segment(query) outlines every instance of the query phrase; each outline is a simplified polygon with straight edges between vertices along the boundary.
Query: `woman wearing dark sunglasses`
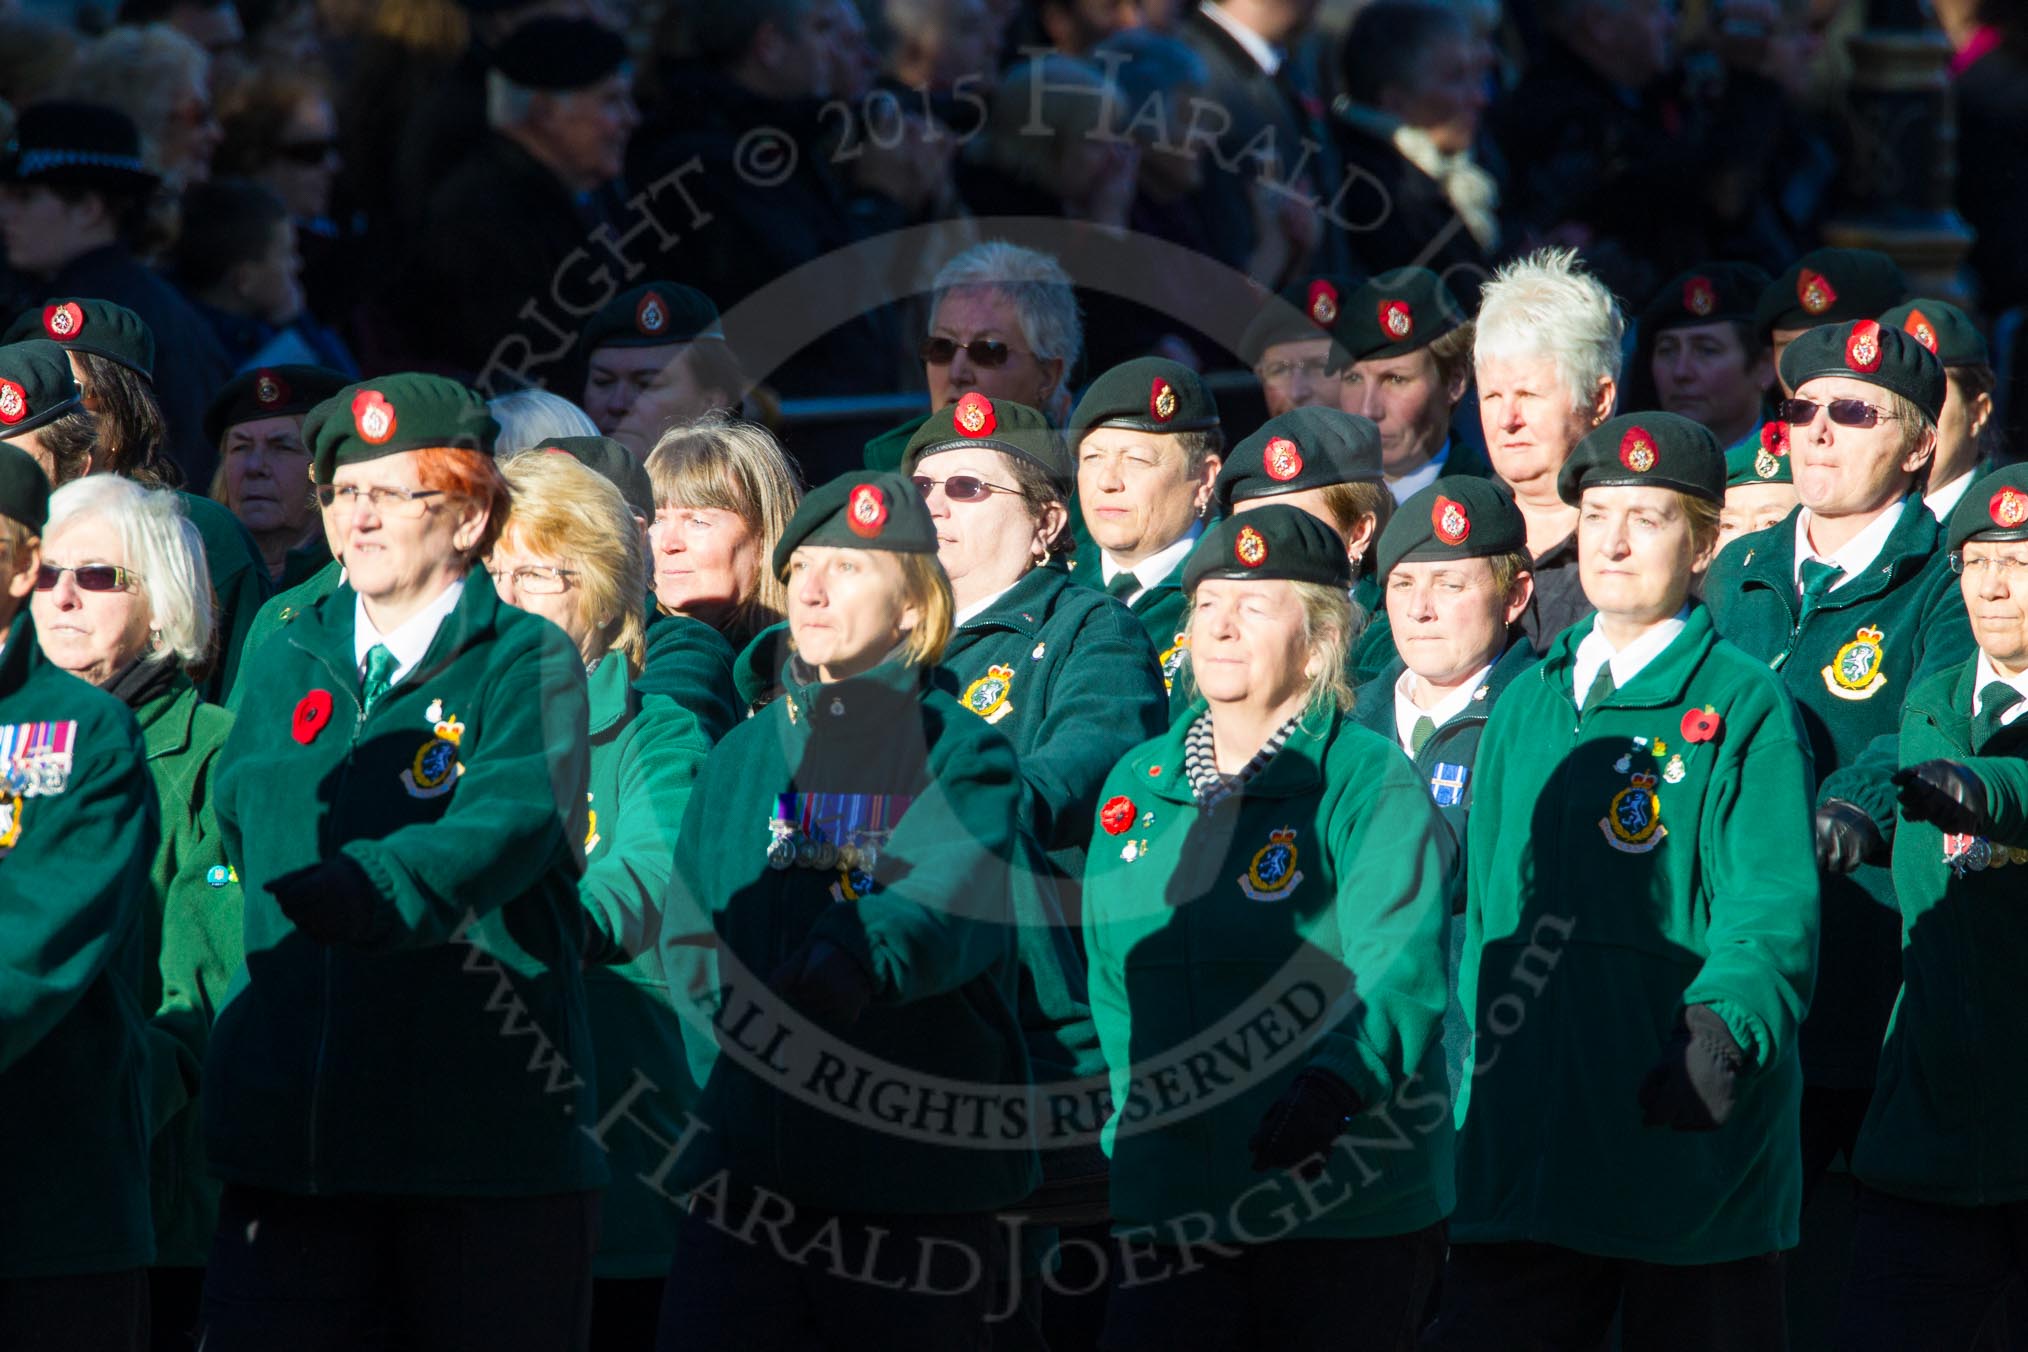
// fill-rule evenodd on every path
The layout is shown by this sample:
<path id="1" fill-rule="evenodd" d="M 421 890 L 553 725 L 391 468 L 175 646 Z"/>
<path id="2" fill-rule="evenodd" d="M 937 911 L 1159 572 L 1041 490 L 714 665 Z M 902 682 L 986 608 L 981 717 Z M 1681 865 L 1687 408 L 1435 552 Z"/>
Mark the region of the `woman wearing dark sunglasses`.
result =
<path id="1" fill-rule="evenodd" d="M 229 712 L 203 702 L 188 673 L 208 661 L 214 613 L 201 540 L 173 493 L 147 489 L 114 475 L 95 475 L 73 482 L 52 495 L 31 612 L 43 654 L 55 665 L 120 699 L 138 722 L 161 809 L 161 835 L 148 876 L 149 935 L 141 995 L 156 1072 L 149 1079 L 156 1259 L 149 1278 L 154 1326 L 170 1338 L 186 1340 L 196 1327 L 205 1259 L 216 1220 L 218 1185 L 205 1168 L 196 1095 L 212 1016 L 241 960 L 241 894 L 228 864 L 211 800 L 217 757 L 233 722 Z"/>

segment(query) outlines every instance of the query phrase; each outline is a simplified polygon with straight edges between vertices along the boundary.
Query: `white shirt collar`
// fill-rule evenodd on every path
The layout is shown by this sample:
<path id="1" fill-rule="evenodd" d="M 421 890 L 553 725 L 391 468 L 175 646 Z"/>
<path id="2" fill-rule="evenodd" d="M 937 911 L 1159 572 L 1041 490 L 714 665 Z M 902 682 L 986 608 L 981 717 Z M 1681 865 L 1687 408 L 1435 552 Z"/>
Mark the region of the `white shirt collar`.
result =
<path id="1" fill-rule="evenodd" d="M 1137 591 L 1126 598 L 1130 603 L 1135 596 L 1166 579 L 1188 555 L 1204 529 L 1202 521 L 1193 521 L 1186 533 L 1171 545 L 1142 560 L 1129 570 L 1116 563 L 1109 554 L 1101 550 L 1101 580 L 1108 588 L 1121 571 L 1130 571 L 1139 585 Z"/>
<path id="2" fill-rule="evenodd" d="M 1656 625 L 1637 639 L 1616 652 L 1595 623 L 1576 648 L 1573 669 L 1573 688 L 1580 710 L 1600 667 L 1609 665 L 1615 689 L 1623 689 L 1682 633 L 1687 624 L 1689 609 L 1687 605 L 1674 616 Z"/>
<path id="3" fill-rule="evenodd" d="M 1398 505 L 1442 475 L 1451 447 L 1448 437 L 1443 444 L 1425 465 L 1398 478 L 1386 477 L 1387 486 Z"/>
<path id="4" fill-rule="evenodd" d="M 397 682 L 405 678 L 425 657 L 442 623 L 457 605 L 466 581 L 461 577 L 452 583 L 440 594 L 390 633 L 382 634 L 369 619 L 362 597 L 355 600 L 355 661 L 363 670 L 367 655 L 375 645 L 385 645 L 399 661 L 391 680 Z"/>
<path id="5" fill-rule="evenodd" d="M 1938 521 L 1945 521 L 1961 499 L 1977 473 L 1976 466 L 1942 487 L 1927 491 L 1924 496 L 1924 504 Z"/>
<path id="6" fill-rule="evenodd" d="M 1842 568 L 1842 574 L 1833 584 L 1831 590 L 1842 588 L 1866 571 L 1877 557 L 1906 509 L 1909 499 L 1905 496 L 1834 554 L 1821 559 Z M 1814 514 L 1806 506 L 1797 513 L 1793 582 L 1800 594 L 1803 561 L 1819 558 L 1809 542 L 1809 526 Z"/>
<path id="7" fill-rule="evenodd" d="M 1014 583 L 959 611 L 953 619 L 953 628 L 961 627 L 987 610 L 1013 589 Z"/>
<path id="8" fill-rule="evenodd" d="M 1976 659 L 1972 714 L 1975 718 L 1980 711 L 1980 696 L 1988 684 L 2001 681 L 2023 696 L 2023 701 L 2012 705 L 2001 717 L 2001 726 L 2010 725 L 2028 711 L 2028 672 L 2012 678 L 2002 677 L 1993 666 L 1985 653 L 1981 650 Z"/>
<path id="9" fill-rule="evenodd" d="M 1405 669 L 1398 678 L 1394 690 L 1394 700 L 1398 739 L 1405 751 L 1412 755 L 1412 733 L 1418 718 L 1428 717 L 1436 727 L 1441 727 L 1469 706 L 1482 688 L 1492 668 L 1489 662 L 1467 682 L 1427 710 L 1416 705 L 1411 694 L 1416 677 L 1414 672 Z"/>
<path id="10" fill-rule="evenodd" d="M 1258 34 L 1229 15 L 1216 0 L 1205 0 L 1201 7 L 1203 13 L 1232 37 L 1267 75 L 1274 77 L 1285 59 L 1285 54 Z"/>

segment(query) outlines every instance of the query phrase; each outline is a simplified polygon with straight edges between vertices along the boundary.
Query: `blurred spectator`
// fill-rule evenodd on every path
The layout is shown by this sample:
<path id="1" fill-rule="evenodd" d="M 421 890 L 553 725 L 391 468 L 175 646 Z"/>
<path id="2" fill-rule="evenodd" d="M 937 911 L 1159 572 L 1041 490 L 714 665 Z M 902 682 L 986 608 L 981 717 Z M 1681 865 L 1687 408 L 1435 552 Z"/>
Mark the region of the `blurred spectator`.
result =
<path id="1" fill-rule="evenodd" d="M 986 0 L 886 0 L 882 19 L 891 39 L 885 63 L 886 82 L 896 88 L 917 91 L 927 97 L 941 121 L 963 134 L 975 131 L 985 117 L 982 103 L 961 111 L 953 93 L 961 91 L 977 94 L 989 91 L 996 78 L 1000 53 L 1000 34 Z"/>
<path id="2" fill-rule="evenodd" d="M 209 177 L 212 159 L 222 135 L 213 107 L 209 56 L 198 42 L 164 23 L 138 28 L 117 28 L 84 47 L 64 87 L 67 97 L 116 108 L 125 113 L 142 132 L 143 158 L 172 191 Z"/>
<path id="3" fill-rule="evenodd" d="M 168 449 L 191 483 L 207 483 L 216 451 L 204 435 L 202 412 L 231 372 L 225 353 L 203 318 L 168 283 L 133 257 L 132 243 L 144 224 L 159 178 L 142 160 L 139 137 L 127 116 L 114 108 L 68 101 L 45 101 L 21 114 L 14 151 L 0 170 L 0 224 L 10 265 L 24 276 L 34 297 L 82 296 L 106 299 L 135 312 L 153 335 L 157 357 L 152 374 L 167 417 Z"/>
<path id="4" fill-rule="evenodd" d="M 246 30 L 246 59 L 251 67 L 294 69 L 307 75 L 320 71 L 323 55 L 316 0 L 237 0 L 237 8 Z"/>
<path id="5" fill-rule="evenodd" d="M 959 191 L 976 216 L 1059 216 L 1123 230 L 1126 225 L 1136 186 L 1140 150 L 1134 141 L 1120 132 L 1122 110 L 1117 92 L 1092 63 L 1051 53 L 1018 64 L 1005 73 L 992 98 L 985 131 L 966 146 L 958 171 Z"/>
<path id="6" fill-rule="evenodd" d="M 1775 382 L 1774 353 L 1757 320 L 1758 305 L 1770 279 L 1754 265 L 1715 261 L 1701 264 L 1665 284 L 1640 313 L 1635 371 L 1630 372 L 1628 410 L 1647 408 L 1651 390 L 1654 406 L 1700 423 L 1712 432 L 1721 449 L 1729 450 L 1757 435 L 1772 410 L 1763 407 Z"/>
<path id="7" fill-rule="evenodd" d="M 881 59 L 871 40 L 866 20 L 855 0 L 825 0 L 836 8 L 835 27 L 839 37 L 830 52 L 832 68 L 828 83 L 834 97 L 855 105 L 871 90 L 880 73 Z"/>
<path id="8" fill-rule="evenodd" d="M 61 89 L 68 78 L 81 42 L 75 29 L 40 17 L 16 11 L 0 14 L 0 100 L 16 111 Z"/>
<path id="9" fill-rule="evenodd" d="M 239 13 L 231 0 L 122 0 L 117 12 L 117 22 L 121 27 L 137 28 L 147 25 L 164 24 L 187 36 L 202 49 L 213 62 L 234 57 L 241 50 L 246 36 Z"/>
<path id="10" fill-rule="evenodd" d="M 280 198 L 264 186 L 246 180 L 222 179 L 193 186 L 184 194 L 182 227 L 173 256 L 175 279 L 210 324 L 235 368 L 285 365 L 326 367 L 357 377 L 357 365 L 341 340 L 305 310 L 295 223 Z"/>
<path id="11" fill-rule="evenodd" d="M 379 0 L 356 15 L 341 79 L 334 78 L 339 126 L 340 175 L 336 196 L 342 208 L 365 216 L 376 261 L 400 256 L 404 231 L 418 228 L 430 192 L 457 155 L 438 164 L 433 173 L 403 171 L 405 162 L 435 144 L 442 118 L 425 109 L 432 100 L 450 100 L 454 85 L 466 91 L 466 102 L 458 102 L 461 133 L 452 143 L 467 149 L 485 139 L 485 75 L 491 56 L 474 52 L 473 24 L 454 0 Z"/>
<path id="12" fill-rule="evenodd" d="M 1982 305 L 1990 315 L 2028 304 L 2028 167 L 2020 150 L 2028 134 L 2028 7 L 2019 0 L 1936 0 L 1936 15 L 1955 52 L 1951 66 L 1957 121 L 1957 207 L 1977 233 L 1969 260 L 1980 279 Z"/>
<path id="13" fill-rule="evenodd" d="M 483 369 L 497 344 L 514 329 L 523 304 L 549 294 L 559 269 L 604 220 L 592 193 L 619 175 L 628 138 L 637 124 L 624 41 L 619 35 L 587 19 L 537 19 L 518 28 L 501 49 L 489 85 L 491 137 L 433 196 L 406 294 L 399 298 L 409 332 L 426 358 L 475 372 Z M 563 376 L 568 368 L 559 360 L 533 366 L 533 375 Z"/>
<path id="14" fill-rule="evenodd" d="M 1136 25 L 1140 19 L 1134 0 L 1037 0 L 1036 21 L 1048 44 L 1061 54 L 1076 57 L 1087 55 L 1097 43 L 1111 34 Z"/>
<path id="15" fill-rule="evenodd" d="M 1208 84 L 1209 70 L 1201 55 L 1181 39 L 1149 28 L 1130 28 L 1114 34 L 1098 44 L 1091 55 L 1115 84 L 1118 105 L 1112 123 L 1135 134 L 1140 150 L 1137 190 L 1129 218 L 1132 228 L 1202 252 L 1210 252 L 1210 241 L 1189 201 L 1204 185 L 1204 141 L 1186 135 L 1192 104 Z"/>
<path id="16" fill-rule="evenodd" d="M 1277 417 L 1293 408 L 1311 406 L 1339 408 L 1341 373 L 1332 363 L 1332 324 L 1338 320 L 1345 300 L 1354 294 L 1355 283 L 1342 276 L 1305 279 L 1268 298 L 1240 339 L 1239 356 L 1260 382 L 1267 417 Z"/>
<path id="17" fill-rule="evenodd" d="M 1341 95 L 1331 127 L 1351 188 L 1337 205 L 1348 226 L 1347 247 L 1364 272 L 1376 273 L 1414 264 L 1444 274 L 1463 264 L 1482 273 L 1501 243 L 1500 186 L 1475 160 L 1473 150 L 1486 101 L 1482 47 L 1459 11 L 1431 0 L 1377 0 L 1359 12 L 1341 49 Z"/>
<path id="18" fill-rule="evenodd" d="M 700 290 L 675 284 L 649 283 L 619 293 L 593 316 L 579 337 L 588 363 L 582 404 L 602 434 L 614 437 L 642 461 L 672 423 L 688 422 L 712 410 L 740 411 L 748 386 L 742 367 L 726 341 L 717 307 Z"/>

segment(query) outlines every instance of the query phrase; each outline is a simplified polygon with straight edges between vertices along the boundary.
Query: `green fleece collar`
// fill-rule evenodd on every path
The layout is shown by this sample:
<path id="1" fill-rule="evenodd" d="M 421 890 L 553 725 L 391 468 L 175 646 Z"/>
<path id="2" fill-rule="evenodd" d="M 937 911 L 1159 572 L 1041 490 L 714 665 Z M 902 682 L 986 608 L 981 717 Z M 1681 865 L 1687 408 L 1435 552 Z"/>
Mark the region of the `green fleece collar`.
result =
<path id="1" fill-rule="evenodd" d="M 1233 799 L 1288 798 L 1316 791 L 1323 783 L 1321 761 L 1338 728 L 1341 716 L 1324 710 L 1312 710 L 1299 720 L 1281 750 Z M 1195 797 L 1185 771 L 1185 746 L 1189 729 L 1199 715 L 1207 711 L 1208 703 L 1200 695 L 1159 740 L 1134 754 L 1132 761 L 1134 783 L 1145 784 L 1155 796 L 1174 802 L 1195 803 Z"/>
<path id="2" fill-rule="evenodd" d="M 1625 686 L 1615 690 L 1600 707 L 1644 708 L 1663 707 L 1679 703 L 1688 697 L 1688 681 L 1717 639 L 1709 608 L 1692 600 L 1684 630 Z M 1577 646 L 1591 631 L 1596 621 L 1595 615 L 1560 633 L 1538 668 L 1541 679 L 1554 685 L 1575 707 L 1573 673 Z"/>

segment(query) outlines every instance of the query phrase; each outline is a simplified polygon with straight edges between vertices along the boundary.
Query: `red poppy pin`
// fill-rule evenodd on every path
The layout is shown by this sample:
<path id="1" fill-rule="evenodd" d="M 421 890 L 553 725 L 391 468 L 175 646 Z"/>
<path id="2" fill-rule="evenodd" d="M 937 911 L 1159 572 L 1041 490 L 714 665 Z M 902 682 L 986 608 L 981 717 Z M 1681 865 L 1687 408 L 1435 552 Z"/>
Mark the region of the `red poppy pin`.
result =
<path id="1" fill-rule="evenodd" d="M 1178 406 L 1178 398 L 1171 384 L 1163 378 L 1157 377 L 1151 381 L 1149 405 L 1151 415 L 1157 422 L 1166 423 L 1175 416 Z"/>
<path id="2" fill-rule="evenodd" d="M 846 517 L 849 530 L 863 538 L 875 538 L 880 534 L 888 515 L 883 493 L 876 485 L 862 484 L 853 489 L 848 498 Z"/>
<path id="3" fill-rule="evenodd" d="M 1919 310 L 1911 310 L 1903 324 L 1903 329 L 1932 353 L 1938 353 L 1938 342 L 1933 323 Z"/>
<path id="4" fill-rule="evenodd" d="M 1800 269 L 1797 280 L 1797 293 L 1799 302 L 1804 310 L 1811 315 L 1819 315 L 1830 309 L 1837 299 L 1837 293 L 1827 278 L 1812 269 Z"/>
<path id="5" fill-rule="evenodd" d="M 1335 321 L 1339 312 L 1339 295 L 1336 287 L 1329 280 L 1319 279 L 1311 282 L 1308 289 L 1307 312 L 1311 321 L 1320 327 L 1327 327 Z"/>
<path id="6" fill-rule="evenodd" d="M 1715 289 L 1710 279 L 1702 276 L 1695 276 L 1685 282 L 1683 290 L 1683 305 L 1686 312 L 1699 317 L 1705 317 L 1711 314 L 1716 307 Z"/>
<path id="7" fill-rule="evenodd" d="M 355 394 L 351 407 L 358 436 L 370 444 L 383 444 L 393 436 L 397 422 L 395 409 L 378 390 L 364 389 Z"/>
<path id="8" fill-rule="evenodd" d="M 13 425 L 21 421 L 30 412 L 25 391 L 22 386 L 11 380 L 0 378 L 0 424 Z"/>
<path id="9" fill-rule="evenodd" d="M 1629 428 L 1623 436 L 1619 451 L 1619 459 L 1626 468 L 1637 473 L 1645 473 L 1653 468 L 1658 458 L 1656 445 L 1651 436 L 1640 426 Z"/>
<path id="10" fill-rule="evenodd" d="M 1722 731 L 1722 719 L 1710 705 L 1702 709 L 1693 709 L 1685 713 L 1681 723 L 1681 733 L 1686 742 L 1693 744 L 1715 742 Z"/>
<path id="11" fill-rule="evenodd" d="M 328 690 L 314 689 L 302 697 L 295 708 L 292 723 L 292 735 L 299 744 L 309 745 L 329 722 L 333 709 L 333 696 Z"/>
<path id="12" fill-rule="evenodd" d="M 1244 526 L 1237 534 L 1234 545 L 1235 558 L 1247 568 L 1258 568 L 1267 561 L 1269 551 L 1266 538 L 1253 526 Z"/>
<path id="13" fill-rule="evenodd" d="M 2018 527 L 2028 522 L 2028 495 L 2017 488 L 2008 485 L 1995 492 L 1989 502 L 1989 516 L 1996 525 L 2010 529 Z"/>
<path id="14" fill-rule="evenodd" d="M 1446 545 L 1454 547 L 1463 543 L 1469 537 L 1471 526 L 1468 514 L 1463 505 L 1447 497 L 1439 495 L 1432 507 L 1431 518 L 1434 531 L 1438 539 Z"/>
<path id="15" fill-rule="evenodd" d="M 1773 456 L 1780 457 L 1790 454 L 1790 430 L 1787 421 L 1776 420 L 1764 423 L 1760 432 L 1761 448 Z"/>
<path id="16" fill-rule="evenodd" d="M 1398 342 L 1408 339 L 1414 331 L 1414 318 L 1411 305 L 1403 299 L 1382 300 L 1378 308 L 1378 322 L 1381 329 Z"/>
<path id="17" fill-rule="evenodd" d="M 987 396 L 974 391 L 966 394 L 958 401 L 954 409 L 954 425 L 969 436 L 980 437 L 990 435 L 996 430 L 997 418 L 993 405 Z"/>
<path id="18" fill-rule="evenodd" d="M 669 313 L 665 302 L 659 293 L 651 290 L 643 295 L 637 306 L 635 320 L 637 329 L 642 335 L 651 337 L 659 335 L 669 326 Z"/>
<path id="19" fill-rule="evenodd" d="M 80 306 L 73 301 L 60 304 L 53 304 L 46 307 L 43 316 L 45 330 L 52 339 L 62 341 L 75 337 L 85 325 L 85 316 Z"/>
<path id="20" fill-rule="evenodd" d="M 1125 795 L 1118 795 L 1107 801 L 1102 807 L 1100 816 L 1101 824 L 1106 832 L 1111 835 L 1123 834 L 1132 826 L 1137 816 L 1136 805 Z"/>
<path id="21" fill-rule="evenodd" d="M 1861 320 L 1854 323 L 1846 348 L 1846 361 L 1849 368 L 1856 372 L 1870 375 L 1879 369 L 1883 357 L 1880 326 L 1874 320 Z"/>
<path id="22" fill-rule="evenodd" d="M 1288 438 L 1274 437 L 1268 441 L 1263 453 L 1263 467 L 1269 477 L 1278 482 L 1287 482 L 1301 472 L 1304 463 L 1298 445 Z"/>

